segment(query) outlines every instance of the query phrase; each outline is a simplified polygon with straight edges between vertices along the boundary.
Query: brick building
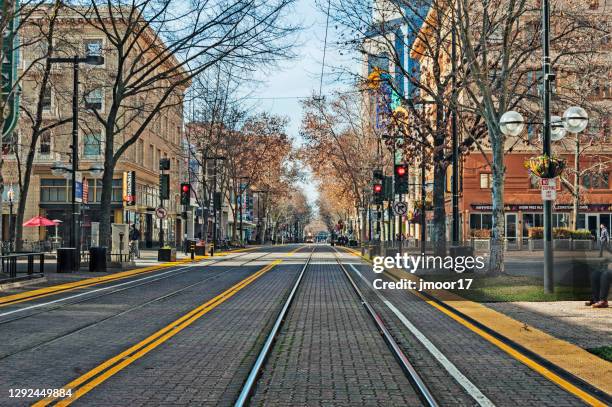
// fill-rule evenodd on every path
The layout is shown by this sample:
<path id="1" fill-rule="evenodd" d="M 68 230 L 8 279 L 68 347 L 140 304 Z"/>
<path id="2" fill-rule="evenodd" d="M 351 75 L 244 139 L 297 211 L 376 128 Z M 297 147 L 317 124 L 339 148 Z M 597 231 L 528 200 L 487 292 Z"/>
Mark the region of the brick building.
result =
<path id="1" fill-rule="evenodd" d="M 179 89 L 171 106 L 160 112 L 137 141 L 122 156 L 116 166 L 113 185 L 111 222 L 116 223 L 135 223 L 141 229 L 143 246 L 152 247 L 158 242 L 160 227 L 164 229 L 166 242 L 180 243 L 183 233 L 180 215 L 179 186 L 185 163 L 182 158 L 183 130 L 183 89 Z M 94 173 L 87 170 L 103 163 L 104 139 L 103 129 L 85 105 L 93 103 L 98 105 L 98 110 L 103 116 L 106 107 L 112 102 L 112 76 L 116 69 L 116 59 L 103 34 L 73 12 L 63 9 L 57 21 L 53 56 L 69 56 L 100 52 L 106 58 L 103 66 L 80 65 L 79 163 L 87 196 L 80 208 L 81 243 L 87 248 L 91 233 L 91 223 L 99 221 L 100 215 L 101 181 Z M 59 228 L 59 236 L 66 242 L 69 234 L 71 199 L 71 184 L 67 178 L 53 173 L 51 168 L 59 164 L 70 165 L 71 125 L 69 121 L 42 134 L 37 143 L 24 220 L 39 215 L 63 221 Z M 71 118 L 72 64 L 54 64 L 51 73 L 50 86 L 43 99 L 43 125 Z M 21 99 L 23 108 L 36 104 L 39 86 L 41 62 L 45 61 L 46 47 L 43 41 L 32 39 L 37 33 L 27 24 L 20 34 L 22 44 L 34 43 L 21 48 L 19 71 L 35 66 L 23 77 Z M 31 122 L 23 110 L 13 136 L 4 139 L 5 163 L 3 173 L 6 185 L 18 190 L 17 157 L 23 162 L 29 146 Z M 169 215 L 162 222 L 155 217 L 155 210 L 159 205 L 159 161 L 162 157 L 170 159 L 170 199 L 164 203 Z M 123 173 L 129 171 L 136 171 L 136 206 L 124 206 Z M 24 228 L 23 239 L 27 241 L 46 240 L 55 228 L 45 228 Z M 135 121 L 126 125 L 116 140 L 125 139 L 138 123 Z M 8 208 L 5 204 L 3 218 L 4 241 L 8 239 Z M 35 13 L 31 17 L 35 27 L 37 18 L 44 18 L 44 13 Z M 147 52 L 160 52 L 159 48 L 149 47 Z M 145 97 L 153 99 L 158 96 L 152 92 Z M 177 63 L 170 59 L 168 63 Z"/>

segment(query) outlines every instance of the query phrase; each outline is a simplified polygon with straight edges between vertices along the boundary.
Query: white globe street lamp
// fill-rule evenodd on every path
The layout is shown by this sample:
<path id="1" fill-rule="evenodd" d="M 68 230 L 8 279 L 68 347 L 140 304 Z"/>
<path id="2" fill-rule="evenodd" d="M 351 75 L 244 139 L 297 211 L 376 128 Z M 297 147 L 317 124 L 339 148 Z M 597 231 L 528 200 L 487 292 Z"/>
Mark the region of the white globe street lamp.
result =
<path id="1" fill-rule="evenodd" d="M 588 115 L 586 111 L 582 108 L 578 106 L 572 106 L 566 110 L 563 116 L 564 122 L 564 126 L 567 131 L 573 133 L 578 133 L 583 131 L 586 129 L 588 122 Z"/>
<path id="2" fill-rule="evenodd" d="M 566 130 L 564 126 L 563 119 L 559 116 L 551 116 L 551 141 L 558 141 L 564 138 L 566 134 Z"/>
<path id="3" fill-rule="evenodd" d="M 508 111 L 503 114 L 500 119 L 500 129 L 503 134 L 509 136 L 518 136 L 522 132 L 525 123 L 522 115 L 515 111 Z"/>

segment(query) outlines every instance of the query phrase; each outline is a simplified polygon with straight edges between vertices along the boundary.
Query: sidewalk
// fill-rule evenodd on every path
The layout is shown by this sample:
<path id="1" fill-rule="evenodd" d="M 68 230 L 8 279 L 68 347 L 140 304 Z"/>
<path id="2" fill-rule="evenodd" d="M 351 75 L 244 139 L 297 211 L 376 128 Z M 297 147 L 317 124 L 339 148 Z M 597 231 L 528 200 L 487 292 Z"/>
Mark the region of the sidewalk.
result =
<path id="1" fill-rule="evenodd" d="M 589 349 L 612 345 L 612 308 L 604 309 L 593 309 L 584 305 L 584 301 L 557 301 L 553 302 L 514 302 L 484 303 L 486 306 L 535 328 L 539 329 L 553 336 L 581 347 L 585 349 Z"/>

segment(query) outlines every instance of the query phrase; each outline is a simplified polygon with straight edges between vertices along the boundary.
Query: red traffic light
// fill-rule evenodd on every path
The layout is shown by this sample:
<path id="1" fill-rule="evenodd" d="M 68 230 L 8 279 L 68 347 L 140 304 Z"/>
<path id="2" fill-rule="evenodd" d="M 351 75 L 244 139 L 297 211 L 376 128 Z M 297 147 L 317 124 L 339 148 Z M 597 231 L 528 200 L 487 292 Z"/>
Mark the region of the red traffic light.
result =
<path id="1" fill-rule="evenodd" d="M 396 174 L 399 176 L 403 176 L 405 175 L 407 171 L 405 166 L 403 165 L 399 165 L 397 166 L 396 167 Z"/>
<path id="2" fill-rule="evenodd" d="M 381 193 L 383 188 L 381 184 L 375 184 L 374 183 L 373 188 L 374 193 Z"/>
<path id="3" fill-rule="evenodd" d="M 186 193 L 187 192 L 189 192 L 189 187 L 190 189 L 189 185 L 184 184 L 183 186 L 182 184 L 182 191 Z"/>

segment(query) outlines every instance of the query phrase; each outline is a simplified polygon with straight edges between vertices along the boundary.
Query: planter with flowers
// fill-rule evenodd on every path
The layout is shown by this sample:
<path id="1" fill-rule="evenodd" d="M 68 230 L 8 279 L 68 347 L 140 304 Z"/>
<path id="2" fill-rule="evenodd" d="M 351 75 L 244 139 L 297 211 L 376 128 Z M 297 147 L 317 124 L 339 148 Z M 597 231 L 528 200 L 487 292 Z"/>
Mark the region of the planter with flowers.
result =
<path id="1" fill-rule="evenodd" d="M 531 157 L 524 162 L 524 166 L 533 174 L 539 178 L 544 178 L 546 179 L 555 178 L 561 175 L 566 167 L 566 160 L 562 158 L 554 156 L 542 155 L 541 156 Z"/>

